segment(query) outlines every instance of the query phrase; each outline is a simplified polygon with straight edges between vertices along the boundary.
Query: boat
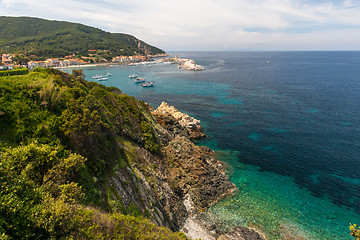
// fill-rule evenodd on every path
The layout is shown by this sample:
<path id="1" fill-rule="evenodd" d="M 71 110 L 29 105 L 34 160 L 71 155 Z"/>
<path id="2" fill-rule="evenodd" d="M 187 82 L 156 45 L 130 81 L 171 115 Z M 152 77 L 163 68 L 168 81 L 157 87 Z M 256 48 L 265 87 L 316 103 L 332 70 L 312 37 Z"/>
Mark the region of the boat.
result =
<path id="1" fill-rule="evenodd" d="M 131 79 L 139 77 L 135 74 L 131 74 L 133 75 L 129 75 L 130 80 Z"/>
<path id="2" fill-rule="evenodd" d="M 109 79 L 108 77 L 100 77 L 102 78 L 97 78 L 98 81 L 105 81 Z"/>
<path id="3" fill-rule="evenodd" d="M 134 82 L 136 83 L 140 83 L 145 82 L 145 77 L 137 77 Z"/>
<path id="4" fill-rule="evenodd" d="M 142 84 L 141 87 L 154 87 L 154 83 L 152 82 L 147 82 L 149 83 Z"/>
<path id="5" fill-rule="evenodd" d="M 103 78 L 105 76 L 100 75 L 96 75 L 91 78 L 96 79 Z"/>
<path id="6" fill-rule="evenodd" d="M 111 76 L 111 73 L 107 73 L 106 76 L 109 76 L 107 77 Z"/>

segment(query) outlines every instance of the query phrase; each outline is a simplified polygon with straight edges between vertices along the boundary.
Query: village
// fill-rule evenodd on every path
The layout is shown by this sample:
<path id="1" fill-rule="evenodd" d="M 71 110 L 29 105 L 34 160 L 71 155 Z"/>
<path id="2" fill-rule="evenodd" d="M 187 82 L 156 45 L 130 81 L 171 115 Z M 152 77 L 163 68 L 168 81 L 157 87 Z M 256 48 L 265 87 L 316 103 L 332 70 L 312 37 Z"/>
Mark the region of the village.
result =
<path id="1" fill-rule="evenodd" d="M 31 60 L 27 57 L 24 57 L 21 55 L 5 53 L 7 54 L 1 54 L 0 63 L 0 70 L 9 70 L 20 67 L 25 67 L 31 69 L 39 67 L 47 68 L 50 67 L 58 68 L 65 67 L 86 65 L 93 64 L 105 64 L 109 63 L 120 64 L 126 64 L 137 63 L 151 60 L 151 58 L 160 57 L 164 57 L 168 54 L 160 54 L 148 56 L 141 55 L 131 56 L 117 56 L 110 59 L 103 58 L 96 54 L 99 50 L 94 49 L 89 50 L 88 56 L 76 56 L 75 54 L 66 56 L 63 58 L 49 58 L 45 60 L 41 61 L 37 61 Z M 37 56 L 29 56 L 30 58 Z M 104 51 L 103 49 L 99 51 Z M 166 60 L 169 61 L 169 59 Z"/>
<path id="2" fill-rule="evenodd" d="M 190 70 L 197 71 L 205 70 L 205 68 L 201 66 L 196 64 L 193 59 L 180 59 L 176 54 L 174 58 L 163 58 L 168 56 L 166 53 L 162 54 L 143 56 L 145 55 L 125 56 L 116 56 L 109 60 L 98 55 L 96 53 L 98 50 L 88 50 L 89 52 L 88 56 L 76 56 L 75 54 L 66 56 L 63 58 L 49 58 L 43 61 L 35 61 L 21 55 L 13 54 L 1 54 L 0 63 L 0 71 L 5 70 L 11 70 L 15 68 L 27 68 L 31 70 L 38 67 L 47 68 L 55 68 L 76 67 L 93 65 L 108 64 L 129 64 L 129 65 L 149 62 L 154 61 L 154 58 L 160 58 L 155 61 L 166 63 L 178 64 L 178 68 L 182 68 L 186 70 Z M 28 56 L 31 57 L 36 57 L 34 56 Z M 100 50 L 102 52 L 105 50 Z"/>

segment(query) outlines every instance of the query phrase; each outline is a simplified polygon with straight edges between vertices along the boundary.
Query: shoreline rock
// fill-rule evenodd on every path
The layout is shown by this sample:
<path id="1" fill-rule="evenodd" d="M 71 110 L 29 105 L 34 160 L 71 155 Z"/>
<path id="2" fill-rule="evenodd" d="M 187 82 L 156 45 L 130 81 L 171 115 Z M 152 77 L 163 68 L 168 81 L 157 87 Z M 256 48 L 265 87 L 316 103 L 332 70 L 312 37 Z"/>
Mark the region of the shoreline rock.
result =
<path id="1" fill-rule="evenodd" d="M 202 138 L 207 136 L 202 133 L 201 121 L 196 119 L 192 117 L 187 114 L 180 112 L 173 106 L 169 106 L 166 102 L 162 102 L 158 108 L 152 112 L 153 116 L 158 120 L 159 124 L 172 132 L 176 135 L 181 134 L 179 135 L 186 136 L 186 134 L 179 128 L 174 121 L 175 120 L 182 128 L 187 130 L 190 139 L 197 139 Z"/>
<path id="2" fill-rule="evenodd" d="M 203 66 L 196 64 L 194 60 L 190 59 L 183 59 L 181 60 L 180 60 L 179 64 L 179 68 L 182 68 L 186 70 L 198 71 L 202 71 L 206 69 Z"/>
<path id="3" fill-rule="evenodd" d="M 231 183 L 226 175 L 225 164 L 217 160 L 214 151 L 206 147 L 197 146 L 188 140 L 195 138 L 192 136 L 205 136 L 201 131 L 200 121 L 186 114 L 179 112 L 174 106 L 170 106 L 163 101 L 160 106 L 152 113 L 160 125 L 173 134 L 174 138 L 165 149 L 167 158 L 170 164 L 168 167 L 169 170 L 168 181 L 182 201 L 182 205 L 186 208 L 187 216 L 181 225 L 180 231 L 186 234 L 187 237 L 194 239 L 215 240 L 215 239 L 230 240 L 240 239 L 241 240 L 263 240 L 267 238 L 264 235 L 251 228 L 238 226 L 230 230 L 224 230 L 217 227 L 218 223 L 210 219 L 207 215 L 207 209 L 225 197 L 234 193 L 237 189 L 235 185 Z"/>

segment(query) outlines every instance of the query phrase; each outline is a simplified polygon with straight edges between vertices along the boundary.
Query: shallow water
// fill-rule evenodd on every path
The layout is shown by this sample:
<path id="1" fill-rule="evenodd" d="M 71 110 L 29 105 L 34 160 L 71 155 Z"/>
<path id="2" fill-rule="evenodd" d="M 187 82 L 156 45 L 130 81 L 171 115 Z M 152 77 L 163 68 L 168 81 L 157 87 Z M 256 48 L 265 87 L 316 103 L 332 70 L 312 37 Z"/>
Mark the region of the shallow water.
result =
<path id="1" fill-rule="evenodd" d="M 360 52 L 182 52 L 179 56 L 193 59 L 207 69 L 202 72 L 189 72 L 177 69 L 176 65 L 156 64 L 152 65 L 122 66 L 86 68 L 87 79 L 92 80 L 91 76 L 109 72 L 113 75 L 103 84 L 118 87 L 125 93 L 157 106 L 163 101 L 201 120 L 208 138 L 197 143 L 218 149 L 219 158 L 231 166 L 230 177 L 239 189 L 239 193 L 220 202 L 210 209 L 212 216 L 220 219 L 227 225 L 244 225 L 253 224 L 262 229 L 273 239 L 279 238 L 281 232 L 288 232 L 292 235 L 299 234 L 311 239 L 351 239 L 348 229 L 349 223 L 360 223 L 360 141 L 360 126 L 358 94 L 360 90 Z M 134 72 L 155 83 L 155 87 L 143 89 L 127 77 Z"/>

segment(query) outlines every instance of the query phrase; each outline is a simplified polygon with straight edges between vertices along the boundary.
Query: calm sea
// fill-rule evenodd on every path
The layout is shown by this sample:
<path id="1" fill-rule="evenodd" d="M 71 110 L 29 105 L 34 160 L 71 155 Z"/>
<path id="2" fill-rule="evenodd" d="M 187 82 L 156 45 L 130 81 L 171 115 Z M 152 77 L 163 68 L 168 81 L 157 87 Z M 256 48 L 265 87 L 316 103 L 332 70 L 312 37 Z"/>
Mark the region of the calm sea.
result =
<path id="1" fill-rule="evenodd" d="M 109 72 L 113 75 L 106 81 L 102 81 L 104 85 L 117 87 L 125 93 L 147 102 L 156 107 L 163 101 L 201 120 L 208 138 L 196 143 L 208 146 L 216 150 L 220 159 L 228 164 L 230 177 L 240 190 L 236 195 L 225 199 L 209 209 L 209 216 L 221 222 L 224 228 L 236 225 L 254 225 L 261 229 L 273 239 L 301 236 L 310 239 L 352 239 L 348 229 L 350 223 L 360 223 L 360 103 L 359 99 L 360 87 L 360 52 L 178 52 L 180 58 L 192 58 L 199 64 L 205 67 L 207 71 L 197 72 L 190 72 L 178 69 L 176 65 L 162 64 L 84 68 L 88 80 L 93 81 L 92 76 Z M 146 77 L 146 80 L 155 82 L 155 88 L 142 88 L 127 77 L 133 73 Z"/>

